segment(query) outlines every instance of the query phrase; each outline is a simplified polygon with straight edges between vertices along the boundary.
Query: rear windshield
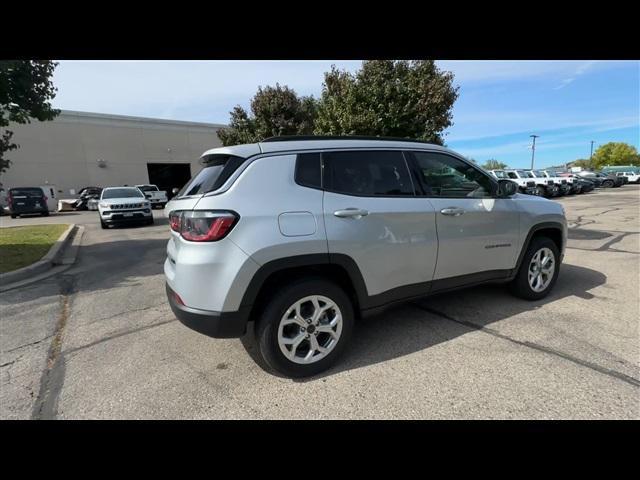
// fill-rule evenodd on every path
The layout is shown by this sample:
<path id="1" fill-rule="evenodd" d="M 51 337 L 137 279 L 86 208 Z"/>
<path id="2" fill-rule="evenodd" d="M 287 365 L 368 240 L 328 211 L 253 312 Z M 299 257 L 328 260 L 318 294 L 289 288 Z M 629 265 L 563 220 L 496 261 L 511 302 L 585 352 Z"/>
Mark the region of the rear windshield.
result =
<path id="1" fill-rule="evenodd" d="M 44 195 L 42 189 L 38 188 L 18 188 L 16 189 L 10 189 L 10 193 L 12 197 L 32 197 L 39 198 Z"/>
<path id="2" fill-rule="evenodd" d="M 210 155 L 202 158 L 201 162 L 205 167 L 189 181 L 177 195 L 177 197 L 189 196 L 202 194 L 216 190 L 221 187 L 224 183 L 231 175 L 245 160 L 244 158 L 228 155 Z"/>
<path id="3" fill-rule="evenodd" d="M 141 191 L 146 192 L 155 191 L 159 191 L 159 190 L 157 186 L 148 185 L 144 185 L 146 186 L 142 186 L 138 187 Z"/>
<path id="4" fill-rule="evenodd" d="M 143 197 L 142 193 L 138 189 L 130 188 L 115 188 L 113 189 L 108 189 L 103 191 L 102 195 L 102 199 L 121 198 L 132 198 Z"/>

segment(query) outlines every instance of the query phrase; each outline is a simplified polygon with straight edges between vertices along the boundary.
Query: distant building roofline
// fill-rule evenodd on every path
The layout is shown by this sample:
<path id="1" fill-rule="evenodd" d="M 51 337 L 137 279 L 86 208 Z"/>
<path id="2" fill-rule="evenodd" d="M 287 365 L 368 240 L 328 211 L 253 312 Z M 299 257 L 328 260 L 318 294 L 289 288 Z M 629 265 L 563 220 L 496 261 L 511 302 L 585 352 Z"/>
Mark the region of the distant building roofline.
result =
<path id="1" fill-rule="evenodd" d="M 60 114 L 66 116 L 70 116 L 102 119 L 107 120 L 116 120 L 164 124 L 187 126 L 195 126 L 213 128 L 228 128 L 229 125 L 212 123 L 190 121 L 156 118 L 114 114 L 91 112 L 80 111 L 61 109 Z"/>

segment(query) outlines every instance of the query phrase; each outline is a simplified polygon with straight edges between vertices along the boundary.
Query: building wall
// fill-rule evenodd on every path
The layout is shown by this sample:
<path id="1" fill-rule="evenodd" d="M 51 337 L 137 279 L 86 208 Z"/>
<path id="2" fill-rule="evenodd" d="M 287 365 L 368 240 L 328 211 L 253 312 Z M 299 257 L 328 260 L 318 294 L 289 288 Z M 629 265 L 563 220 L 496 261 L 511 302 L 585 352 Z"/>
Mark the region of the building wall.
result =
<path id="1" fill-rule="evenodd" d="M 204 151 L 221 145 L 216 133 L 223 125 L 174 121 L 80 112 L 64 111 L 52 121 L 44 122 L 35 121 L 25 125 L 13 124 L 8 128 L 14 132 L 13 141 L 21 146 L 7 155 L 13 163 L 0 179 L 5 189 L 19 186 L 56 185 L 59 198 L 73 197 L 70 190 L 77 191 L 86 186 L 110 186 L 149 183 L 147 163 L 190 163 L 192 176 L 200 170 L 198 159 Z M 104 161 L 104 168 L 99 167 L 99 160 Z"/>

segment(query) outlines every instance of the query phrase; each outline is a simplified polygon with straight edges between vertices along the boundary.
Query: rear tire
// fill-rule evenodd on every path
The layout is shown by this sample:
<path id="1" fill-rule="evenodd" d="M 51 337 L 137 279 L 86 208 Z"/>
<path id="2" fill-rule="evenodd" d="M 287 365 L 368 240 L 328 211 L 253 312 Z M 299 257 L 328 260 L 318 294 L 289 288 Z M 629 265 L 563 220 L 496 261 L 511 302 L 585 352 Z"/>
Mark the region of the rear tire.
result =
<path id="1" fill-rule="evenodd" d="M 321 278 L 309 278 L 281 287 L 266 305 L 256 323 L 255 332 L 259 355 L 269 369 L 287 377 L 305 377 L 317 374 L 331 367 L 347 347 L 352 334 L 354 323 L 354 316 L 352 304 L 346 293 L 338 286 Z M 324 312 L 317 318 L 318 312 Z"/>
<path id="2" fill-rule="evenodd" d="M 516 276 L 509 286 L 511 291 L 514 295 L 527 300 L 538 300 L 546 297 L 553 288 L 558 277 L 560 265 L 560 254 L 556 245 L 549 237 L 534 237 L 528 247 Z M 542 263 L 546 257 L 550 257 L 546 264 L 546 268 Z M 553 268 L 551 272 L 549 266 L 549 261 L 553 262 Z M 539 255 L 536 260 L 536 255 Z"/>
<path id="3" fill-rule="evenodd" d="M 612 188 L 614 186 L 614 182 L 610 180 L 607 180 L 602 183 L 602 187 L 607 188 Z"/>

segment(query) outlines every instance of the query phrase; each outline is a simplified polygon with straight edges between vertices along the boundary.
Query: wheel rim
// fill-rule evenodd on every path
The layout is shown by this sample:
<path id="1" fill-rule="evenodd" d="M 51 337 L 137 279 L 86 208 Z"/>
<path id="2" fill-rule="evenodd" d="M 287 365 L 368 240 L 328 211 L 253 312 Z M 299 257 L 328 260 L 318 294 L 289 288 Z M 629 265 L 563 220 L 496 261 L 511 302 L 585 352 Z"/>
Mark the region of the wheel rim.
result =
<path id="1" fill-rule="evenodd" d="M 549 285 L 554 276 L 555 268 L 555 257 L 552 251 L 548 248 L 545 247 L 538 250 L 533 256 L 529 265 L 528 272 L 528 281 L 531 288 L 534 292 L 543 292 Z"/>
<path id="2" fill-rule="evenodd" d="M 326 357 L 336 346 L 341 336 L 343 324 L 341 311 L 335 302 L 328 297 L 317 295 L 312 295 L 300 299 L 290 306 L 282 317 L 278 327 L 278 344 L 281 351 L 289 361 L 300 364 L 309 364 L 314 363 Z"/>

